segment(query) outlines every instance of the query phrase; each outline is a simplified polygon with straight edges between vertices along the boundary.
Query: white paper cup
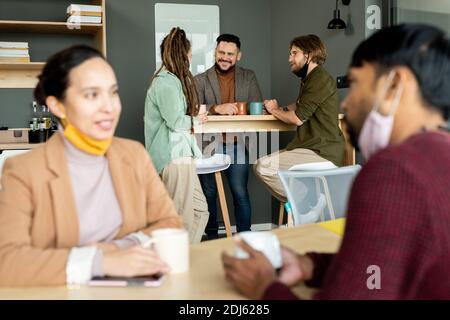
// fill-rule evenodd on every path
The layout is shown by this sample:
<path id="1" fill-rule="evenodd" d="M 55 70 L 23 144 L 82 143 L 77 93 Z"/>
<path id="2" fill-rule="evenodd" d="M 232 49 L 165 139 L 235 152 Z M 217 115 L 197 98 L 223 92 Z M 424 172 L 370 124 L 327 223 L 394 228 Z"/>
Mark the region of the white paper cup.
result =
<path id="1" fill-rule="evenodd" d="M 189 271 L 189 238 L 188 233 L 185 229 L 166 228 L 156 230 L 151 233 L 153 244 L 156 252 L 162 261 L 168 264 L 171 269 L 171 274 L 183 273 Z"/>
<path id="2" fill-rule="evenodd" d="M 254 249 L 260 251 L 265 254 L 265 255 L 271 263 L 276 270 L 282 266 L 281 250 L 279 241 L 276 235 L 270 232 L 254 232 L 248 231 L 246 232 L 241 232 L 236 236 L 243 240 L 247 243 Z M 248 253 L 246 252 L 238 246 L 236 246 L 235 257 L 242 259 L 245 259 L 249 257 Z"/>

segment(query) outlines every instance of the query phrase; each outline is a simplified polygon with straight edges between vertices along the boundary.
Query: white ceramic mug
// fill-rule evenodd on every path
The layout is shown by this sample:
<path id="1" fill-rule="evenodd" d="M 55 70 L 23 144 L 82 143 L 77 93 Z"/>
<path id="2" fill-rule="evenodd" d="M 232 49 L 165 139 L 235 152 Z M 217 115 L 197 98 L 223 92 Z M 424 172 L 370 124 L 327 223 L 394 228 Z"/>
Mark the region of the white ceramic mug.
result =
<path id="1" fill-rule="evenodd" d="M 156 230 L 151 233 L 153 244 L 156 252 L 162 261 L 168 264 L 171 269 L 171 274 L 183 273 L 189 271 L 189 238 L 188 233 L 185 229 L 166 228 Z"/>
<path id="2" fill-rule="evenodd" d="M 207 110 L 206 106 L 207 105 L 204 104 L 200 105 L 199 110 L 199 114 L 205 113 Z"/>
<path id="3" fill-rule="evenodd" d="M 247 243 L 254 249 L 263 252 L 276 270 L 282 266 L 281 250 L 279 241 L 276 235 L 270 232 L 254 232 L 249 231 L 245 232 L 241 232 L 236 236 L 243 240 Z M 235 257 L 245 259 L 249 257 L 247 252 L 246 252 L 238 246 L 236 246 Z"/>

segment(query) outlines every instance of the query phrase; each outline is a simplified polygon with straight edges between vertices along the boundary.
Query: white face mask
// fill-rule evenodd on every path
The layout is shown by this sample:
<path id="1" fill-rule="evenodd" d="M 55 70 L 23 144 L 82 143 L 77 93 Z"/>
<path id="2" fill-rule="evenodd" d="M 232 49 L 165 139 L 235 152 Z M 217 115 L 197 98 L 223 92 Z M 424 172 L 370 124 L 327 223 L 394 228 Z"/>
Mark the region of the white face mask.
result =
<path id="1" fill-rule="evenodd" d="M 382 89 L 380 98 L 376 101 L 372 110 L 367 117 L 364 123 L 359 136 L 358 143 L 362 154 L 365 158 L 367 160 L 374 154 L 380 150 L 388 146 L 393 128 L 394 116 L 400 102 L 401 96 L 404 88 L 400 85 L 396 92 L 391 107 L 390 115 L 384 116 L 378 112 L 382 102 L 386 96 L 388 90 L 391 85 L 395 75 L 395 71 L 393 69 L 388 76 L 386 85 Z"/>

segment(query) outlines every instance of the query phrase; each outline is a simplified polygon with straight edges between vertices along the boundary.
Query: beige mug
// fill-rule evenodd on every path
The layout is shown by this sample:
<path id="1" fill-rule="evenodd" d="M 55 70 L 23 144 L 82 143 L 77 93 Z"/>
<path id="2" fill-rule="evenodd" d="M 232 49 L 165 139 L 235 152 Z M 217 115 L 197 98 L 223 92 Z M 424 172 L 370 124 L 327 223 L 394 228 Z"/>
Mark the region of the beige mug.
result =
<path id="1" fill-rule="evenodd" d="M 155 251 L 161 260 L 165 262 L 171 269 L 170 273 L 175 274 L 187 272 L 189 269 L 189 236 L 187 230 L 183 229 L 169 228 L 164 228 L 153 231 L 151 234 L 151 241 L 153 244 Z"/>

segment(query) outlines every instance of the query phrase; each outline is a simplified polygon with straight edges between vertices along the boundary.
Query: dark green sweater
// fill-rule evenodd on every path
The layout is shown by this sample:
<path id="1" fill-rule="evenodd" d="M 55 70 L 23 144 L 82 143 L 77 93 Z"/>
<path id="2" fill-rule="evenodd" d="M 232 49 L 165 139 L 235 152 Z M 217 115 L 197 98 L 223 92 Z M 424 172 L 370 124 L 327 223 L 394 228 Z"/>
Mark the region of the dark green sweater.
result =
<path id="1" fill-rule="evenodd" d="M 336 84 L 334 80 L 328 72 L 321 66 L 317 66 L 306 77 L 301 86 L 298 98 L 296 103 L 297 107 L 295 112 L 303 124 L 297 128 L 297 132 L 294 138 L 287 146 L 287 150 L 292 150 L 298 148 L 309 149 L 338 166 L 342 166 L 344 154 L 345 141 L 342 133 L 339 127 L 338 110 L 339 100 Z"/>

